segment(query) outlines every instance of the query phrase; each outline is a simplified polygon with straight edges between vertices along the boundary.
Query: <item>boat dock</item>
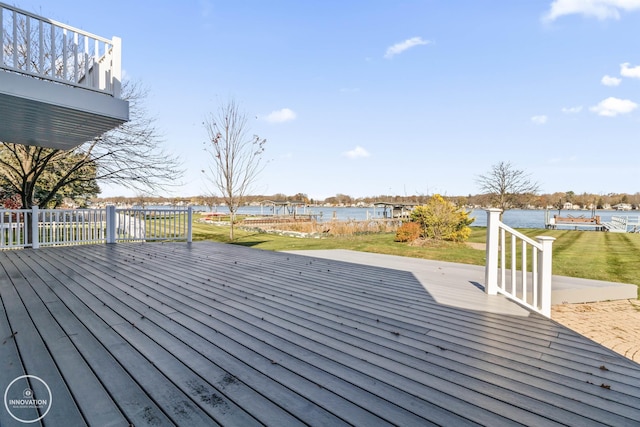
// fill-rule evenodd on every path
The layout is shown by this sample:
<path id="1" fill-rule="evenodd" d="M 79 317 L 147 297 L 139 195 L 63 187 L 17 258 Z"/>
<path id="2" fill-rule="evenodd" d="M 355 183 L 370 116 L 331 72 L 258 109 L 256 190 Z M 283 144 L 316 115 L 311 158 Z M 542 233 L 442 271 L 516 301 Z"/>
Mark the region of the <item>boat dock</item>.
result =
<path id="1" fill-rule="evenodd" d="M 610 221 L 602 221 L 600 215 L 593 215 L 589 218 L 582 215 L 576 217 L 569 214 L 567 216 L 551 215 L 549 211 L 545 211 L 545 229 L 556 229 L 560 226 L 567 227 L 572 227 L 576 230 L 584 228 L 599 231 L 619 232 L 624 233 L 628 232 L 632 233 L 636 233 L 640 232 L 640 215 L 630 216 L 612 216 Z"/>

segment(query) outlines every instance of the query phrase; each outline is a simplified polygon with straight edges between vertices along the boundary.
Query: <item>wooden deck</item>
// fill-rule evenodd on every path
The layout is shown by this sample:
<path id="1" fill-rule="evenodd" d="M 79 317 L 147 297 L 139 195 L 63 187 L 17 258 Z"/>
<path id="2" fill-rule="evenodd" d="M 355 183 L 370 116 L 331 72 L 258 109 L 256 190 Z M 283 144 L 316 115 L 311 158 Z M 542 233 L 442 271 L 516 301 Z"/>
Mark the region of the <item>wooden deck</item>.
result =
<path id="1" fill-rule="evenodd" d="M 199 243 L 94 245 L 0 252 L 0 392 L 16 378 L 27 373 L 43 379 L 52 391 L 51 409 L 41 421 L 46 426 L 213 425 L 332 426 L 521 425 L 629 426 L 640 421 L 640 366 L 550 320 L 506 305 L 504 311 L 497 308 L 505 298 L 485 296 L 471 281 L 451 280 L 451 291 L 460 300 L 465 293 L 479 301 L 475 310 L 436 300 L 412 273 L 404 271 L 205 242 Z M 22 425 L 4 407 L 0 407 L 0 426 Z M 434 284 L 444 286 L 443 279 L 434 273 Z M 482 309 L 483 297 L 492 310 Z"/>

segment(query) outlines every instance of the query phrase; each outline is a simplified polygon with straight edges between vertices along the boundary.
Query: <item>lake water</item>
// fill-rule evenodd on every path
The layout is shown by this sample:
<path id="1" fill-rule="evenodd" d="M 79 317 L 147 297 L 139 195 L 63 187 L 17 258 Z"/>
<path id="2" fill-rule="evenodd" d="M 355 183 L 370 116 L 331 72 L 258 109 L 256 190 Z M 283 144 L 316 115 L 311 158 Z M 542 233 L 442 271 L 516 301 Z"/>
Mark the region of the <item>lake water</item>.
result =
<path id="1" fill-rule="evenodd" d="M 313 214 L 318 215 L 318 220 L 323 221 L 328 221 L 334 218 L 340 220 L 364 220 L 370 218 L 383 218 L 383 209 L 344 207 L 308 207 L 298 209 L 298 214 Z M 505 212 L 503 216 L 503 222 L 513 228 L 545 228 L 545 210 L 529 210 L 513 209 Z M 640 214 L 636 211 L 624 212 L 619 211 L 599 210 L 595 214 L 600 216 L 602 221 L 610 221 L 612 216 L 637 216 Z M 238 213 L 255 215 L 266 214 L 272 214 L 271 208 L 265 207 L 241 207 Z M 469 215 L 475 219 L 473 226 L 484 227 L 486 224 L 487 214 L 485 210 L 472 210 Z M 563 210 L 560 215 L 566 216 L 570 215 L 576 217 L 583 216 L 587 218 L 591 218 L 591 211 L 573 211 Z M 550 214 L 557 214 L 558 210 L 552 210 Z M 220 212 L 227 212 L 225 208 L 220 208 Z M 563 228 L 571 229 L 575 227 L 567 226 Z M 562 226 L 557 227 L 562 229 Z"/>

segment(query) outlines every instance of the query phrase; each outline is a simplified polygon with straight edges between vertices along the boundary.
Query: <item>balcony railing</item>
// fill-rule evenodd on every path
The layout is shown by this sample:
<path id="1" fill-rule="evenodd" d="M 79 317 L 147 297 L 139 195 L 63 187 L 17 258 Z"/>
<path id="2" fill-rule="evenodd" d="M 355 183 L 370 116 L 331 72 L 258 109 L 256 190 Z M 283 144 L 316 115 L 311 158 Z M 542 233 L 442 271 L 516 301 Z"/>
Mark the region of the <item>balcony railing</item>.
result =
<path id="1" fill-rule="evenodd" d="M 6 70 L 47 80 L 106 93 L 120 99 L 121 81 L 121 40 L 116 37 L 110 40 L 34 14 L 0 2 L 0 68 Z"/>
<path id="2" fill-rule="evenodd" d="M 555 239 L 547 236 L 540 236 L 533 240 L 506 225 L 500 221 L 501 209 L 488 209 L 487 214 L 487 233 L 485 279 L 485 289 L 488 294 L 493 295 L 500 293 L 535 311 L 540 313 L 547 317 L 551 315 L 552 249 L 552 244 Z"/>
<path id="3" fill-rule="evenodd" d="M 113 206 L 109 206 L 105 209 L 76 209 L 68 210 L 31 208 L 33 209 L 14 209 L 0 210 L 0 249 L 38 248 L 48 246 L 53 246 L 140 241 L 192 241 L 192 209 L 117 209 Z"/>
<path id="4" fill-rule="evenodd" d="M 191 241 L 192 212 L 191 208 L 185 209 L 114 209 L 108 206 L 107 211 L 107 216 L 115 215 L 114 227 L 109 229 L 115 231 L 115 236 L 108 236 L 108 243 L 130 241 L 186 240 Z M 113 214 L 109 210 L 113 209 Z"/>

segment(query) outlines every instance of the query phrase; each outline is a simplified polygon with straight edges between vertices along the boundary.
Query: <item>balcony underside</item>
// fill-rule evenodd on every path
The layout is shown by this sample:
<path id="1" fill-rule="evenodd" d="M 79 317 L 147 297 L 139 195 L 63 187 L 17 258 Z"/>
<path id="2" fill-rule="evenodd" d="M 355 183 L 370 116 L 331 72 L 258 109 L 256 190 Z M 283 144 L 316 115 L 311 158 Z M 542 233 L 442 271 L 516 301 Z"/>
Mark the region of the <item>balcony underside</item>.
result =
<path id="1" fill-rule="evenodd" d="M 68 150 L 95 138 L 127 121 L 129 117 L 128 102 L 99 92 L 37 79 L 27 76 L 0 71 L 0 141 Z"/>

